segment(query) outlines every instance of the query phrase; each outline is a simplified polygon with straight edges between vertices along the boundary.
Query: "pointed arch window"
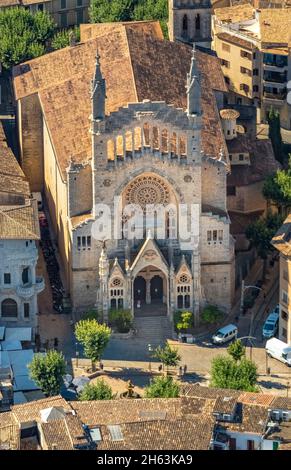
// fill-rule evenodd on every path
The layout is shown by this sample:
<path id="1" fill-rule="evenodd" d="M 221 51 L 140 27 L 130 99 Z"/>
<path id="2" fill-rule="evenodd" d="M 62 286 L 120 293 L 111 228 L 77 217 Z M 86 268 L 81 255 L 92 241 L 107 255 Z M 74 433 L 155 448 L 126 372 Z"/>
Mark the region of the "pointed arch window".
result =
<path id="1" fill-rule="evenodd" d="M 187 33 L 188 31 L 188 17 L 186 14 L 183 16 L 182 25 L 183 33 Z"/>
<path id="2" fill-rule="evenodd" d="M 195 18 L 195 29 L 196 33 L 198 30 L 200 33 L 201 25 L 201 21 L 200 14 L 198 13 Z"/>

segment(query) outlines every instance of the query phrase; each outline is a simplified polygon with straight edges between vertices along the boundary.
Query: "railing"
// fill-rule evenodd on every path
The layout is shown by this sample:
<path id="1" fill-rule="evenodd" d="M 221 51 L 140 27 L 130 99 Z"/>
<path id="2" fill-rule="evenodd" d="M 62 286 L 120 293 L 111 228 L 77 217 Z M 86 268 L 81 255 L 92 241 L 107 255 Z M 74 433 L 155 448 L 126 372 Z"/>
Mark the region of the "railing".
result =
<path id="1" fill-rule="evenodd" d="M 45 286 L 44 279 L 43 277 L 36 277 L 36 292 L 38 293 L 44 290 Z"/>
<path id="2" fill-rule="evenodd" d="M 286 99 L 287 94 L 286 92 L 279 94 L 278 94 L 267 92 L 264 91 L 263 94 L 264 98 L 269 99 L 277 100 L 282 101 Z"/>

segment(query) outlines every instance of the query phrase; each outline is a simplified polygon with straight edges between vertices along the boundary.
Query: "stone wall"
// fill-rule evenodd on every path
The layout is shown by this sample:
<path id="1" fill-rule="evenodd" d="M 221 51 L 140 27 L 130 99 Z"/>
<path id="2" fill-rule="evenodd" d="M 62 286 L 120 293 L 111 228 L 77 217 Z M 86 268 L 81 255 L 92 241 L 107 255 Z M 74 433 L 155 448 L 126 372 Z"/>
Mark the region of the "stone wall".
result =
<path id="1" fill-rule="evenodd" d="M 43 123 L 42 112 L 38 96 L 37 94 L 33 94 L 18 101 L 18 115 L 20 154 L 22 168 L 28 180 L 32 192 L 38 192 L 43 190 L 44 175 L 43 160 Z"/>

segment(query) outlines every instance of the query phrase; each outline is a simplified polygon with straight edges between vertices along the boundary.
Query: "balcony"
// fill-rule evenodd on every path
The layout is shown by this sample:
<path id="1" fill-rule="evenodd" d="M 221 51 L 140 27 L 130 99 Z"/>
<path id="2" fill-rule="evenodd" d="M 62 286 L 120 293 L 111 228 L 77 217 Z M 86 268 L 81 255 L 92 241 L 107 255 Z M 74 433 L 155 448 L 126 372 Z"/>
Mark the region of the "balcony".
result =
<path id="1" fill-rule="evenodd" d="M 23 298 L 27 299 L 33 296 L 35 292 L 34 288 L 35 287 L 30 284 L 28 285 L 22 286 L 18 286 L 16 290 L 18 295 L 19 296 Z"/>
<path id="2" fill-rule="evenodd" d="M 281 84 L 285 84 L 287 81 L 287 73 L 282 73 L 270 71 L 264 71 L 263 80 L 266 82 L 276 83 Z"/>
<path id="3" fill-rule="evenodd" d="M 44 278 L 42 276 L 38 276 L 36 279 L 35 290 L 37 294 L 38 294 L 43 291 L 45 287 Z"/>
<path id="4" fill-rule="evenodd" d="M 263 98 L 266 100 L 275 100 L 280 103 L 283 104 L 283 103 L 286 99 L 287 93 L 286 89 L 281 90 L 283 91 L 280 90 L 280 93 L 269 92 L 264 90 L 263 94 Z"/>
<path id="5" fill-rule="evenodd" d="M 35 288 L 37 294 L 43 291 L 45 287 L 45 285 L 44 278 L 42 277 L 36 277 L 36 281 Z"/>

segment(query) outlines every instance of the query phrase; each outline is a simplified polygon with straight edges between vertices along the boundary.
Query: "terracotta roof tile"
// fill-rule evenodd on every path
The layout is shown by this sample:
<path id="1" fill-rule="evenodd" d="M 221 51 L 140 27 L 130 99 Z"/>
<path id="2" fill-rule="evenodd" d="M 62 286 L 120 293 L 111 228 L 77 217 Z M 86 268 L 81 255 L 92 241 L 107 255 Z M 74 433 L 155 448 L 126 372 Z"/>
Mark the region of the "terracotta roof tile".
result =
<path id="1" fill-rule="evenodd" d="M 244 392 L 238 397 L 238 401 L 247 404 L 261 405 L 266 407 L 271 404 L 274 398 L 274 396 L 270 394 L 256 393 L 248 392 Z"/>
<path id="2" fill-rule="evenodd" d="M 136 423 L 128 423 L 120 425 L 120 429 L 123 439 L 119 441 L 113 441 L 108 428 L 104 426 L 101 427 L 102 440 L 97 447 L 98 450 L 120 450 L 124 449 L 137 450 L 141 449 L 146 450 L 182 450 L 186 449 L 193 450 L 208 450 L 212 435 L 214 420 L 209 417 L 198 416 L 187 421 L 183 420 L 167 421 L 156 421 Z"/>
<path id="3" fill-rule="evenodd" d="M 8 425 L 6 426 L 0 427 L 0 451 L 3 450 L 19 450 L 20 448 L 20 430 L 18 426 L 14 425 Z"/>
<path id="4" fill-rule="evenodd" d="M 255 16 L 254 15 L 255 10 L 254 10 L 253 6 L 248 3 L 249 4 L 238 5 L 230 7 L 218 8 L 215 9 L 214 12 L 217 19 L 224 22 L 234 23 L 245 20 L 251 19 Z"/>
<path id="5" fill-rule="evenodd" d="M 25 205 L 13 206 L 0 206 L 0 239 L 22 239 L 37 240 L 40 238 L 37 208 L 32 202 L 31 200 L 28 200 Z"/>
<path id="6" fill-rule="evenodd" d="M 52 407 L 62 407 L 66 411 L 71 411 L 72 409 L 68 403 L 60 396 L 56 396 L 54 397 L 41 399 L 28 403 L 17 405 L 12 406 L 12 412 L 16 421 L 20 423 L 25 422 L 34 421 L 39 422 L 41 418 L 40 413 L 41 410 Z"/>
<path id="7" fill-rule="evenodd" d="M 14 68 L 14 86 L 17 99 L 38 92 L 49 131 L 64 178 L 66 178 L 65 170 L 68 166 L 69 157 L 73 156 L 77 164 L 91 159 L 91 140 L 89 131 L 90 101 L 90 84 L 93 74 L 97 47 L 101 60 L 101 69 L 106 82 L 107 91 L 106 112 L 108 114 L 128 104 L 146 99 L 154 101 L 164 101 L 178 108 L 186 108 L 186 76 L 189 71 L 191 56 L 191 47 L 184 44 L 158 40 L 150 35 L 130 28 L 117 29 L 114 25 L 114 31 L 76 46 L 63 49 L 20 65 Z M 205 153 L 216 158 L 225 145 L 213 90 L 225 91 L 226 87 L 218 58 L 212 54 L 197 51 L 198 66 L 202 75 L 202 101 L 203 115 L 202 146 Z"/>

